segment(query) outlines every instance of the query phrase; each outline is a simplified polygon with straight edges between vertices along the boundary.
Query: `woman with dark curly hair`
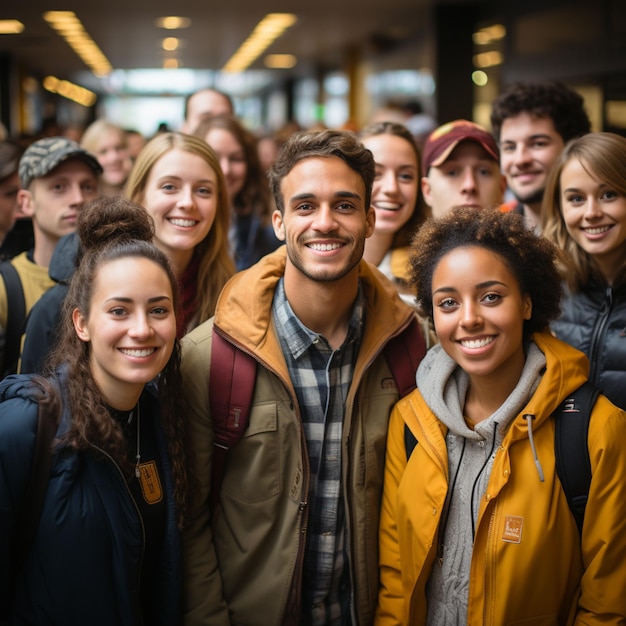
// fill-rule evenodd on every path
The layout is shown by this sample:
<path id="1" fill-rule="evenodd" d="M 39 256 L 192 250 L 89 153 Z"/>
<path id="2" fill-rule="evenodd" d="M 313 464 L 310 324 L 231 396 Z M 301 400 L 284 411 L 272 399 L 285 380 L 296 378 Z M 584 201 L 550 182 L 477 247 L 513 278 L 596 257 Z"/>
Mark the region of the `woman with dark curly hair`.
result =
<path id="1" fill-rule="evenodd" d="M 561 316 L 550 325 L 555 335 L 585 353 L 590 358 L 590 380 L 597 384 L 612 402 L 626 410 L 626 225 L 626 138 L 613 133 L 599 132 L 585 135 L 569 143 L 554 165 L 547 183 L 542 210 L 544 236 L 556 242 L 561 252 L 568 287 Z"/>
<path id="2" fill-rule="evenodd" d="M 16 624 L 179 624 L 181 613 L 181 532 L 187 507 L 188 477 L 178 347 L 176 337 L 177 281 L 166 255 L 153 244 L 154 225 L 144 208 L 119 197 L 102 197 L 79 211 L 77 230 L 83 253 L 64 302 L 61 336 L 49 360 L 45 376 L 13 375 L 0 383 L 0 622 Z M 44 485 L 40 516 L 31 536 L 24 536 L 26 505 L 33 502 L 31 467 L 48 459 L 51 466 Z M 52 446 L 36 447 L 38 423 L 53 423 L 56 416 Z M 49 422 L 38 417 L 40 404 L 48 407 Z M 153 381 L 159 377 L 158 394 Z"/>
<path id="3" fill-rule="evenodd" d="M 376 624 L 501 626 L 512 623 L 622 623 L 626 616 L 623 582 L 626 578 L 626 457 L 622 451 L 626 433 L 626 413 L 600 395 L 591 413 L 588 437 L 592 476 L 581 537 L 556 470 L 554 413 L 565 400 L 587 380 L 587 357 L 545 331 L 558 314 L 562 289 L 555 246 L 526 228 L 520 215 L 461 207 L 440 220 L 428 220 L 412 241 L 411 273 L 423 313 L 432 318 L 440 343 L 429 351 L 417 370 L 417 389 L 397 404 L 390 419 L 380 529 L 381 586 Z"/>

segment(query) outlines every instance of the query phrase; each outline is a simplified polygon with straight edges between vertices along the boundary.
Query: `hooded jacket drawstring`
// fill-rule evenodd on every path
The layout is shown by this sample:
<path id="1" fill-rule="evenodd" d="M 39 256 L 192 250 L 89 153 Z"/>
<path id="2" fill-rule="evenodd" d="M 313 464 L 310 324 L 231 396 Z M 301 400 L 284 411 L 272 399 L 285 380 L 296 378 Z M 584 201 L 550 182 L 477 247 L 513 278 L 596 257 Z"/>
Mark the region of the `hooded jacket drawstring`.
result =
<path id="1" fill-rule="evenodd" d="M 539 476 L 540 482 L 544 482 L 544 476 L 542 467 L 537 454 L 534 442 L 532 426 L 533 421 L 535 418 L 535 416 L 531 414 L 524 414 L 523 417 L 527 422 L 528 426 L 528 433 L 530 446 L 533 454 L 535 466 L 536 466 Z"/>
<path id="2" fill-rule="evenodd" d="M 496 446 L 496 437 L 499 424 L 494 421 L 493 428 L 493 436 L 490 451 L 476 477 L 472 487 L 470 502 L 472 508 L 475 496 L 475 491 L 481 476 L 486 467 L 494 455 L 494 451 Z M 472 525 L 472 537 L 475 537 L 475 519 L 472 511 L 471 519 Z"/>

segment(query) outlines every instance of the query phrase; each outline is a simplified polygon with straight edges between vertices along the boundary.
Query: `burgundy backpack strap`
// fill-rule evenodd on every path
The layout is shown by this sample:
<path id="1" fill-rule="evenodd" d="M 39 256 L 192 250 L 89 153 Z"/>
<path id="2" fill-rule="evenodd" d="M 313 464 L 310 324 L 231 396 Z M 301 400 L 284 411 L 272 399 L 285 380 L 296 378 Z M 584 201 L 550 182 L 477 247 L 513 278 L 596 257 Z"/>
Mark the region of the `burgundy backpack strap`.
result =
<path id="1" fill-rule="evenodd" d="M 256 377 L 256 360 L 248 354 L 238 349 L 219 334 L 213 326 L 209 388 L 209 399 L 213 423 L 214 437 L 210 500 L 211 510 L 215 510 L 217 503 L 228 451 L 233 445 L 237 443 L 247 429 Z"/>
<path id="2" fill-rule="evenodd" d="M 384 353 L 401 397 L 403 397 L 416 388 L 416 369 L 426 353 L 426 345 L 417 319 L 415 316 L 407 329 L 388 341 L 384 349 Z"/>

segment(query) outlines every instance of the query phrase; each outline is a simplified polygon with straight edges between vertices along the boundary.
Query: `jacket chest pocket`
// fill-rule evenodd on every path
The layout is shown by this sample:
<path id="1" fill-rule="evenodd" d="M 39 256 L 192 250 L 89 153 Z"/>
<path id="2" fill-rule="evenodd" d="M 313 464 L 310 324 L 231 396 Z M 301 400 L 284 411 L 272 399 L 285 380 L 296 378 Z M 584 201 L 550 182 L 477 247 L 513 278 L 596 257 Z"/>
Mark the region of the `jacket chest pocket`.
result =
<path id="1" fill-rule="evenodd" d="M 228 451 L 221 492 L 234 500 L 250 503 L 262 502 L 274 497 L 280 492 L 279 469 L 280 465 L 279 454 L 280 450 L 278 424 L 278 412 L 277 403 L 270 402 L 252 406 L 249 424 L 241 439 Z"/>

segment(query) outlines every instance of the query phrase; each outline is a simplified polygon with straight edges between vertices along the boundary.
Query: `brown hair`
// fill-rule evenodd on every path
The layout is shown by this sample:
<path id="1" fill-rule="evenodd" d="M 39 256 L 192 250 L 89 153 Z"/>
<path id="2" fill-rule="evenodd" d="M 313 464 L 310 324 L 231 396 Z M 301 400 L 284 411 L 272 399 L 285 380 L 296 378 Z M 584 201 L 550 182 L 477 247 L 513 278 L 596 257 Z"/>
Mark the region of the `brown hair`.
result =
<path id="1" fill-rule="evenodd" d="M 367 212 L 370 208 L 373 181 L 375 174 L 375 164 L 371 151 L 365 148 L 355 134 L 349 131 L 327 130 L 319 131 L 300 131 L 295 133 L 286 141 L 269 173 L 270 185 L 277 209 L 284 214 L 284 204 L 281 187 L 282 180 L 286 177 L 296 164 L 302 160 L 312 158 L 337 157 L 341 159 L 362 178 L 365 188 L 364 206 Z"/>
<path id="2" fill-rule="evenodd" d="M 210 131 L 214 129 L 221 129 L 231 134 L 242 149 L 246 165 L 246 177 L 242 188 L 236 196 L 231 199 L 233 210 L 252 209 L 255 215 L 261 218 L 263 224 L 268 225 L 272 207 L 268 182 L 262 169 L 258 154 L 258 140 L 254 134 L 249 131 L 233 116 L 224 114 L 210 117 L 202 121 L 194 131 L 193 135 L 205 140 Z"/>
<path id="3" fill-rule="evenodd" d="M 86 205 L 78 214 L 77 227 L 82 253 L 80 262 L 72 278 L 62 309 L 60 337 L 46 364 L 46 374 L 56 379 L 60 370 L 66 370 L 63 385 L 63 399 L 71 419 L 70 428 L 62 439 L 66 445 L 76 450 L 85 450 L 97 446 L 106 452 L 126 471 L 130 470 L 127 454 L 127 444 L 121 428 L 111 414 L 93 377 L 90 362 L 90 346 L 76 335 L 71 313 L 77 308 L 85 319 L 89 318 L 95 277 L 103 265 L 109 261 L 131 257 L 146 258 L 161 267 L 168 277 L 173 293 L 175 311 L 179 304 L 177 281 L 168 259 L 152 242 L 154 231 L 152 219 L 143 207 L 119 197 L 102 197 Z M 167 440 L 174 478 L 174 493 L 181 526 L 187 509 L 188 485 L 188 459 L 186 455 L 186 424 L 184 418 L 179 346 L 176 340 L 172 353 L 159 378 L 160 417 Z"/>
<path id="4" fill-rule="evenodd" d="M 410 146 L 415 154 L 417 167 L 416 176 L 416 182 L 417 190 L 416 203 L 412 214 L 408 221 L 394 234 L 392 245 L 392 249 L 400 248 L 409 246 L 411 239 L 420 225 L 424 221 L 426 217 L 423 198 L 420 181 L 421 163 L 421 154 L 413 135 L 405 125 L 396 122 L 385 121 L 372 124 L 364 128 L 359 135 L 362 140 L 375 136 L 382 135 L 387 135 L 396 136 L 406 141 Z"/>

